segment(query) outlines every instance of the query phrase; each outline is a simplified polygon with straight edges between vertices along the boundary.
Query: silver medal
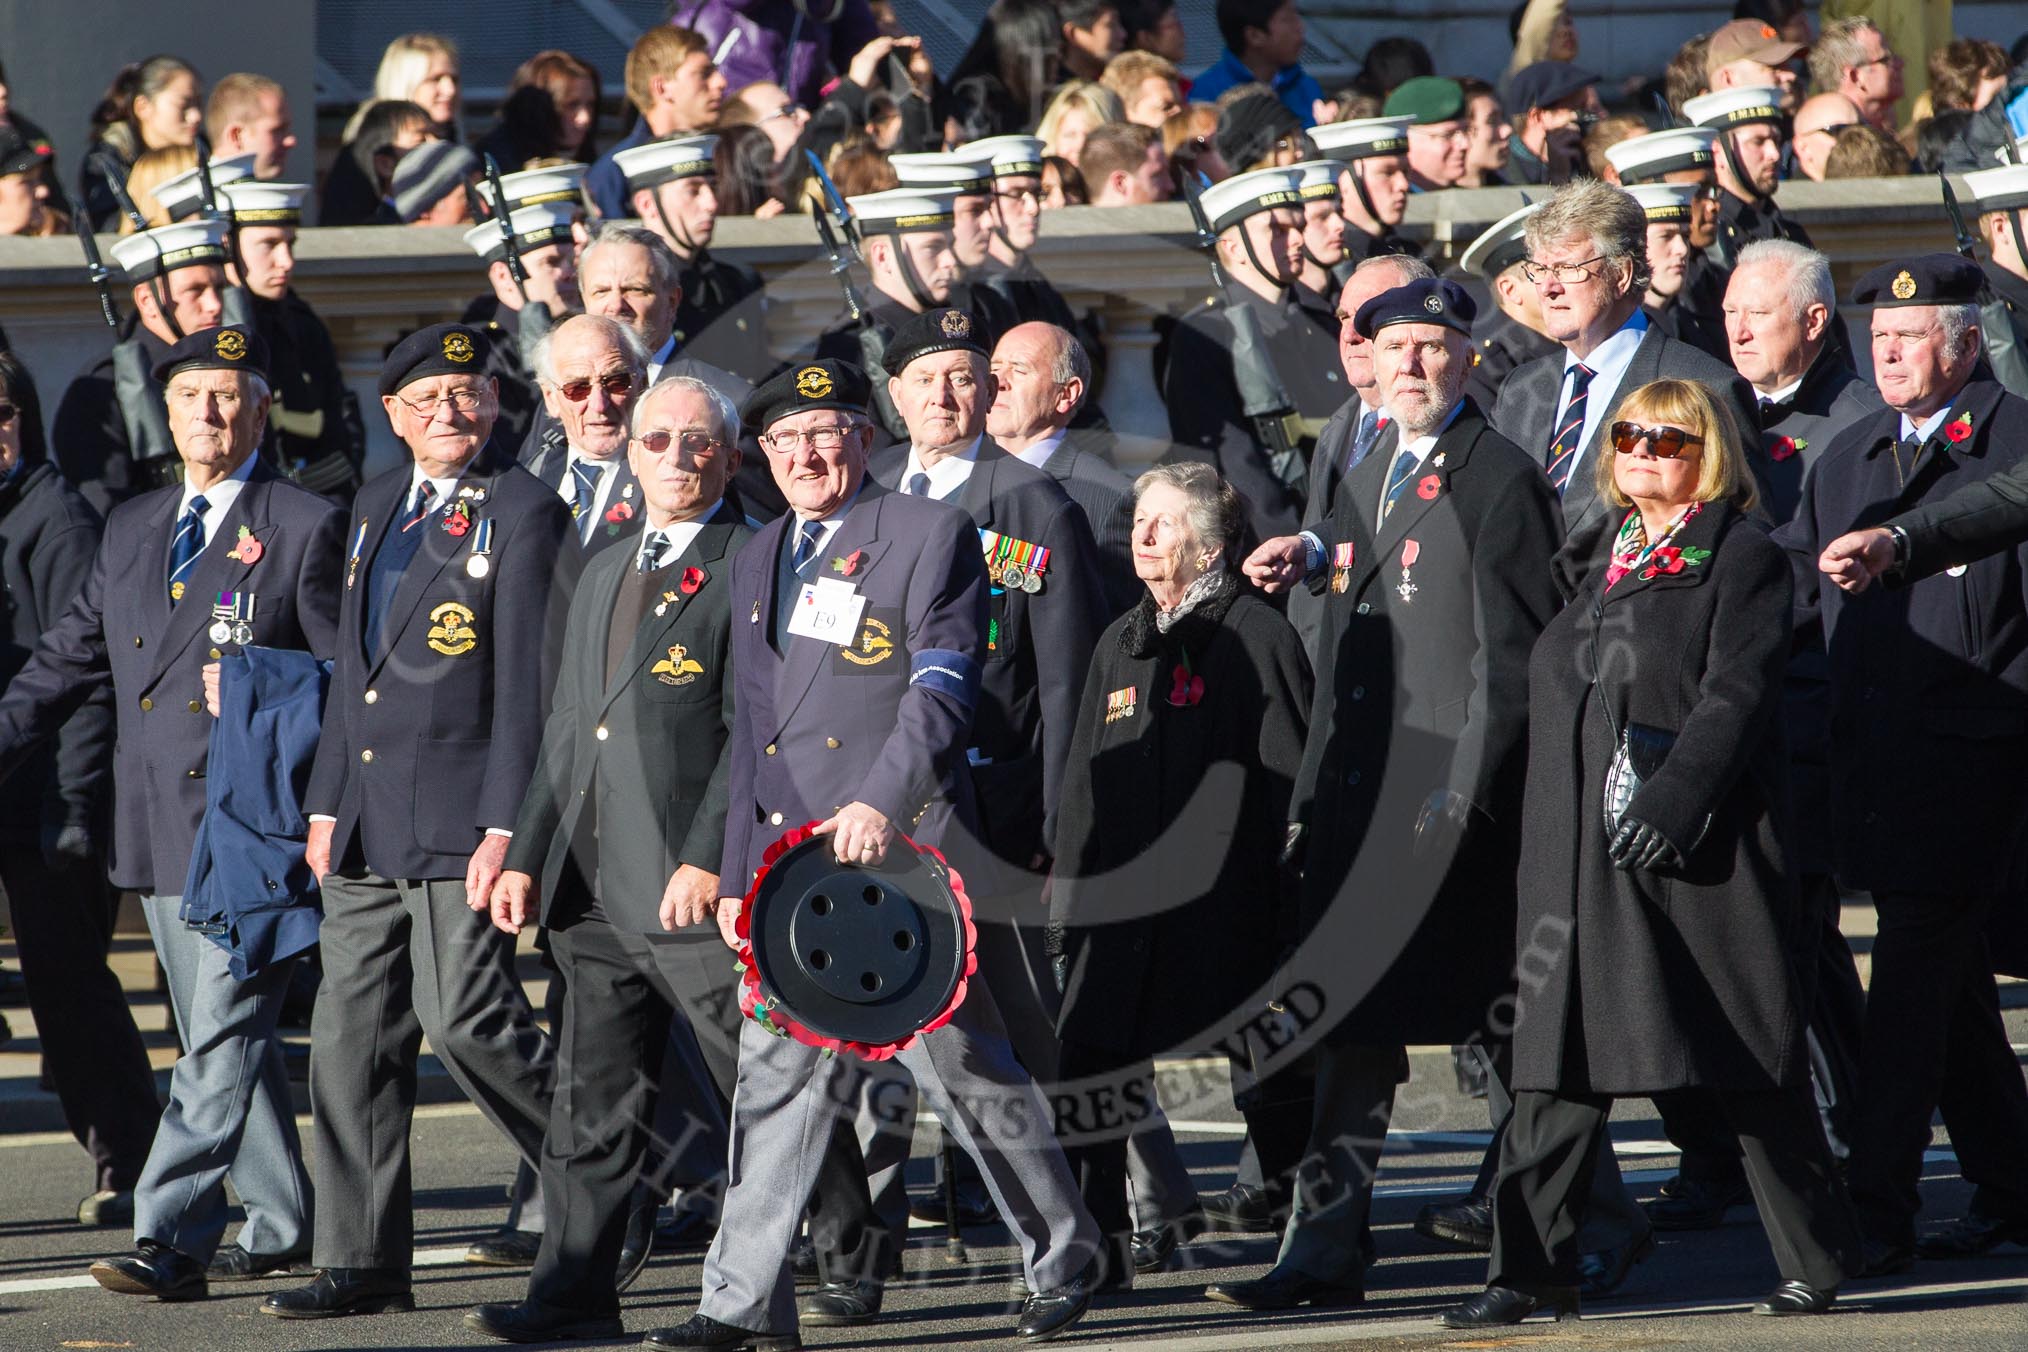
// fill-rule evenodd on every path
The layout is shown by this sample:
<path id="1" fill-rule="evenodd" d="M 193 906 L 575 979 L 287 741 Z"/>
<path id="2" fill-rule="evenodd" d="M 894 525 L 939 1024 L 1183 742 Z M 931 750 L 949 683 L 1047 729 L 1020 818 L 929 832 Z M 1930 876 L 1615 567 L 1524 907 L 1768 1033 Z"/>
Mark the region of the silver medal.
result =
<path id="1" fill-rule="evenodd" d="M 210 640 L 213 644 L 222 644 L 232 641 L 233 627 L 227 620 L 221 618 L 214 621 L 210 626 L 208 632 Z"/>
<path id="2" fill-rule="evenodd" d="M 248 645 L 252 642 L 254 635 L 251 625 L 244 620 L 231 626 L 230 641 L 243 647 Z"/>
<path id="3" fill-rule="evenodd" d="M 1008 591 L 1022 590 L 1026 575 L 1019 565 L 1011 563 L 1007 563 L 1002 566 L 1000 581 L 1003 588 Z"/>
<path id="4" fill-rule="evenodd" d="M 1038 573 L 1028 572 L 1021 582 L 1021 590 L 1029 595 L 1038 594 L 1042 589 L 1042 580 Z"/>
<path id="5" fill-rule="evenodd" d="M 481 579 L 487 576 L 490 571 L 490 561 L 486 555 L 474 554 L 467 559 L 466 570 L 469 577 L 476 579 Z"/>

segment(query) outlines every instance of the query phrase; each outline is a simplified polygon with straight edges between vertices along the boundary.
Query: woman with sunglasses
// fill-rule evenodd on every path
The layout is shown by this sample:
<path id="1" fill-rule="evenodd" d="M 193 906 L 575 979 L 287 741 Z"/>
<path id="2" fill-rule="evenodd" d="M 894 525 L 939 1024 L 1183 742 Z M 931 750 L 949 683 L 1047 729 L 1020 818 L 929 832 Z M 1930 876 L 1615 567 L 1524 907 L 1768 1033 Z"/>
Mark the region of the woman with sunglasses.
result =
<path id="1" fill-rule="evenodd" d="M 1783 1281 L 1755 1310 L 1780 1316 L 1825 1312 L 1860 1255 L 1855 1223 L 1815 1114 L 1803 1028 L 1807 1013 L 1789 958 L 1801 914 L 1787 858 L 1789 804 L 1779 706 L 1790 645 L 1792 586 L 1785 558 L 1751 517 L 1756 492 L 1731 415 L 1697 381 L 1661 380 L 1636 388 L 1614 411 L 1596 485 L 1619 519 L 1587 561 L 1567 557 L 1568 605 L 1544 631 L 1531 658 L 1529 758 L 1519 885 L 1520 1000 L 1513 1041 L 1515 1106 L 1502 1142 L 1487 1290 L 1441 1316 L 1450 1328 L 1514 1323 L 1536 1311 L 1576 1314 L 1581 1231 L 1595 1151 L 1612 1148 L 1604 1127 L 1615 1099 L 1711 1090 L 1741 1143 L 1749 1181 Z"/>

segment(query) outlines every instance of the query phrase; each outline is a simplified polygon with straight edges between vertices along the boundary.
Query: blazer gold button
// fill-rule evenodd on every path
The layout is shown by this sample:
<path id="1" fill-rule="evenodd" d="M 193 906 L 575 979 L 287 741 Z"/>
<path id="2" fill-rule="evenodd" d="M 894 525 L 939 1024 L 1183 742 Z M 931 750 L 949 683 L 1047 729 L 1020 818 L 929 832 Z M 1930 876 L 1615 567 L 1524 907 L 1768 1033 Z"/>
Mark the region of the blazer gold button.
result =
<path id="1" fill-rule="evenodd" d="M 138 650 L 144 646 L 144 637 L 136 635 L 134 639 L 134 645 Z"/>
<path id="2" fill-rule="evenodd" d="M 771 814 L 769 819 L 771 824 L 779 826 L 783 823 L 783 815 L 778 811 Z"/>
<path id="3" fill-rule="evenodd" d="M 839 749 L 841 744 L 839 740 L 834 737 L 826 738 L 827 749 Z"/>
<path id="4" fill-rule="evenodd" d="M 608 740 L 609 736 L 608 729 L 602 725 L 596 728 L 595 733 L 596 738 L 601 741 Z"/>
<path id="5" fill-rule="evenodd" d="M 203 705 L 201 701 L 194 699 L 188 702 L 188 708 L 190 712 L 195 713 L 202 711 Z"/>
<path id="6" fill-rule="evenodd" d="M 364 702 L 370 705 L 376 703 L 378 698 L 377 691 L 369 689 L 364 695 Z"/>
<path id="7" fill-rule="evenodd" d="M 374 752 L 370 749 L 364 749 L 361 753 L 361 759 L 362 763 L 371 763 L 374 759 Z"/>
<path id="8" fill-rule="evenodd" d="M 222 659 L 222 652 L 217 648 L 211 648 L 209 651 L 209 657 L 214 660 Z"/>
<path id="9" fill-rule="evenodd" d="M 143 697 L 140 701 L 140 707 L 144 712 L 151 711 L 154 706 L 151 698 Z"/>
<path id="10" fill-rule="evenodd" d="M 777 754 L 777 748 L 776 744 L 770 743 L 765 748 L 765 754 L 769 756 L 773 756 Z"/>

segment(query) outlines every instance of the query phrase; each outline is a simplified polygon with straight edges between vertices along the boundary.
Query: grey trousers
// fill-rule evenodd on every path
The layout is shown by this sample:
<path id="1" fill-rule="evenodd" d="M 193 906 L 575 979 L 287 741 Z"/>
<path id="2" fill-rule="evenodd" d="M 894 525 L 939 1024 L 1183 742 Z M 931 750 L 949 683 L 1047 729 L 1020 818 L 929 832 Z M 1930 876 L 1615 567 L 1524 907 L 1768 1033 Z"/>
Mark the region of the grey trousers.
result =
<path id="1" fill-rule="evenodd" d="M 704 1261 L 700 1313 L 748 1331 L 779 1334 L 797 1330 L 795 1295 L 788 1255 L 837 1118 L 857 1095 L 856 1065 L 850 1056 L 826 1058 L 815 1049 L 770 1034 L 750 1019 L 742 1030 L 738 1078 L 732 1113 L 728 1186 L 718 1232 Z M 1051 1130 L 1047 1105 L 1008 1043 L 989 992 L 976 984 L 951 1024 L 922 1038 L 900 1057 L 963 1149 L 979 1164 L 994 1201 L 1021 1247 L 1029 1288 L 1044 1291 L 1064 1284 L 1083 1271 L 1098 1251 L 1099 1238 Z"/>
<path id="2" fill-rule="evenodd" d="M 207 1264 L 218 1249 L 228 1220 L 225 1184 L 229 1178 L 248 1215 L 236 1241 L 256 1254 L 296 1253 L 310 1242 L 313 1195 L 294 1118 L 290 1089 L 276 1025 L 294 961 L 273 964 L 243 981 L 232 977 L 224 950 L 180 921 L 181 896 L 144 895 L 143 910 L 168 983 L 183 1052 L 172 1073 L 169 1097 L 135 1192 L 135 1239 L 152 1239 Z"/>
<path id="3" fill-rule="evenodd" d="M 318 1186 L 324 1200 L 315 1237 L 314 1262 L 320 1267 L 408 1269 L 412 1259 L 413 1227 L 409 1143 L 419 1048 L 424 1035 L 465 1094 L 507 1137 L 525 1160 L 538 1163 L 549 1112 L 554 1052 L 513 973 L 513 941 L 465 905 L 463 880 L 390 880 L 371 873 L 332 873 L 323 880 L 322 983 L 316 1001 L 311 1079 Z"/>
<path id="4" fill-rule="evenodd" d="M 1389 1127 L 1403 1054 L 1402 1046 L 1325 1045 L 1315 1048 L 1315 1096 L 1309 1148 L 1296 1174 L 1293 1208 L 1275 1264 L 1321 1281 L 1363 1288 L 1362 1240 L 1368 1219 L 1378 1165 Z"/>

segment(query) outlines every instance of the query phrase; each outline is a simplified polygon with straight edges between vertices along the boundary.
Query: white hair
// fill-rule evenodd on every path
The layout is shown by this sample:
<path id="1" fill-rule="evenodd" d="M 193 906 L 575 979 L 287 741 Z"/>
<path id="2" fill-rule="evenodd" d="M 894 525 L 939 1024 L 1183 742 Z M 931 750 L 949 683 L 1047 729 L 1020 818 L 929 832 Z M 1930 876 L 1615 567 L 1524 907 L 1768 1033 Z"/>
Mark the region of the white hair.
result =
<path id="1" fill-rule="evenodd" d="M 1836 291 L 1828 259 L 1818 251 L 1786 239 L 1768 239 L 1747 244 L 1740 252 L 1735 265 L 1735 272 L 1750 266 L 1767 266 L 1781 270 L 1784 281 L 1784 291 L 1793 316 L 1799 319 L 1811 304 L 1822 304 L 1828 313 L 1835 313 L 1837 302 Z"/>
<path id="2" fill-rule="evenodd" d="M 689 392 L 700 396 L 705 400 L 712 425 L 711 431 L 714 439 L 728 446 L 736 445 L 740 423 L 737 410 L 732 400 L 720 390 L 703 380 L 691 376 L 671 375 L 655 383 L 636 401 L 630 422 L 630 435 L 639 437 L 651 403 L 667 392 Z"/>
<path id="3" fill-rule="evenodd" d="M 645 377 L 650 356 L 643 340 L 633 329 L 607 316 L 578 314 L 560 321 L 537 339 L 530 354 L 531 365 L 538 382 L 543 386 L 553 388 L 559 383 L 554 363 L 553 346 L 558 332 L 567 325 L 593 325 L 608 344 L 619 350 L 630 373 L 639 384 Z"/>

